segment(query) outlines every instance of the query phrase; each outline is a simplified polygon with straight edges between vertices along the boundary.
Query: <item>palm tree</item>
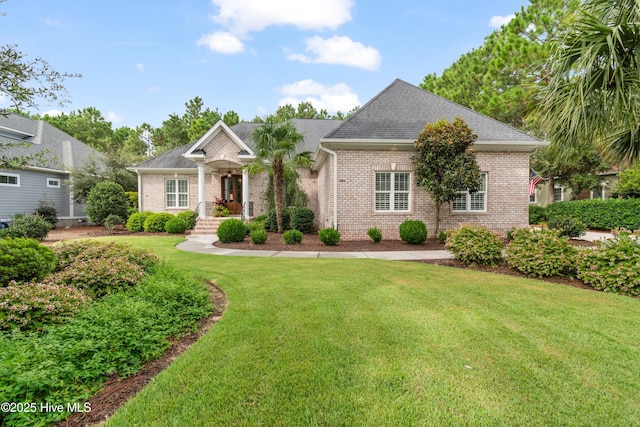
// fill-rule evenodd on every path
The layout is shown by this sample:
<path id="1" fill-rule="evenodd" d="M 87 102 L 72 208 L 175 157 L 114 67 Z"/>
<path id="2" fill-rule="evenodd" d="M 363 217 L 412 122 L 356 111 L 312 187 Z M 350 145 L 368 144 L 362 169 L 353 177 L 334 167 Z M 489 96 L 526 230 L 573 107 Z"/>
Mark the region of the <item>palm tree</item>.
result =
<path id="1" fill-rule="evenodd" d="M 581 8 L 568 18 L 564 35 L 554 41 L 554 53 L 550 59 L 551 69 L 551 79 L 542 92 L 541 102 L 537 111 L 540 122 L 549 137 L 554 140 L 570 142 L 575 141 L 590 141 L 597 144 L 616 161 L 640 161 L 640 3 L 636 0 L 586 0 Z"/>
<path id="2" fill-rule="evenodd" d="M 309 166 L 311 162 L 309 153 L 296 153 L 296 146 L 305 138 L 296 129 L 292 122 L 278 122 L 275 117 L 270 116 L 254 131 L 252 138 L 256 146 L 256 157 L 253 163 L 246 166 L 249 173 L 256 174 L 269 170 L 273 175 L 275 207 L 279 234 L 284 231 L 282 221 L 282 211 L 284 207 L 285 177 L 285 171 L 288 167 L 301 166 Z"/>

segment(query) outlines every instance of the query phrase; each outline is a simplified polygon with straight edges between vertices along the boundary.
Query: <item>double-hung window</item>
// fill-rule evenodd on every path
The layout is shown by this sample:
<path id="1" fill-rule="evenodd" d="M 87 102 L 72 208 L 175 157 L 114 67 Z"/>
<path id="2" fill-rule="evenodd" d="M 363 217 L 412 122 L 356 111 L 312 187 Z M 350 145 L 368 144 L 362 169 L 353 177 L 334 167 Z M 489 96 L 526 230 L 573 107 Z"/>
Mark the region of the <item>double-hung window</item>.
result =
<path id="1" fill-rule="evenodd" d="M 375 179 L 375 211 L 380 212 L 404 212 L 409 211 L 410 189 L 410 182 L 411 177 L 409 172 L 376 172 Z"/>
<path id="2" fill-rule="evenodd" d="M 478 192 L 471 193 L 468 191 L 462 191 L 458 193 L 452 204 L 452 208 L 454 212 L 486 212 L 487 196 L 487 173 L 480 173 L 480 186 Z"/>
<path id="3" fill-rule="evenodd" d="M 165 182 L 165 188 L 166 208 L 188 208 L 188 179 L 167 179 Z"/>

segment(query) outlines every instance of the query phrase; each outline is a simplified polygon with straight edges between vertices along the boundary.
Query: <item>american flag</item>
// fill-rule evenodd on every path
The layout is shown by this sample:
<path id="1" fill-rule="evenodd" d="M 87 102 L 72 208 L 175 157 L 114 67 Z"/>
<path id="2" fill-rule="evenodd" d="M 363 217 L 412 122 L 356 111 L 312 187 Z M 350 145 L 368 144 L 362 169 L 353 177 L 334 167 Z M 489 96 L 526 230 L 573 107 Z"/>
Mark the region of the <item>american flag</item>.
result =
<path id="1" fill-rule="evenodd" d="M 538 183 L 542 181 L 542 178 L 536 174 L 532 169 L 531 172 L 529 184 L 529 196 L 535 194 L 535 188 Z"/>

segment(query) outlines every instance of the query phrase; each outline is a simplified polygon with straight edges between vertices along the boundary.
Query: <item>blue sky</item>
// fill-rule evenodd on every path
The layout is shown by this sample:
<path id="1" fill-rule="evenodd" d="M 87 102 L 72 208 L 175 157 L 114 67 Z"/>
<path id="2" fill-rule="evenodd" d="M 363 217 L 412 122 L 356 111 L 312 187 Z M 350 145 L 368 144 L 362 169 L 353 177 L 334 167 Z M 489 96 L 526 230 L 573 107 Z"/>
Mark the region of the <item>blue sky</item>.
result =
<path id="1" fill-rule="evenodd" d="M 72 79 L 66 84 L 72 102 L 62 108 L 55 105 L 40 105 L 40 114 L 60 110 L 67 112 L 91 106 L 98 108 L 114 127 L 139 125 L 146 122 L 157 128 L 172 113 L 183 114 L 185 102 L 197 96 L 203 98 L 206 107 L 224 112 L 234 109 L 244 121 L 275 112 L 279 105 L 307 101 L 330 112 L 345 111 L 363 104 L 397 78 L 418 85 L 429 72 L 439 74 L 462 54 L 482 44 L 483 39 L 515 12 L 530 4 L 524 0 L 393 1 L 363 0 L 115 0 L 107 2 L 83 0 L 6 0 L 0 7 L 0 44 L 15 44 L 23 53 L 44 58 L 58 71 L 82 74 L 82 78 Z"/>

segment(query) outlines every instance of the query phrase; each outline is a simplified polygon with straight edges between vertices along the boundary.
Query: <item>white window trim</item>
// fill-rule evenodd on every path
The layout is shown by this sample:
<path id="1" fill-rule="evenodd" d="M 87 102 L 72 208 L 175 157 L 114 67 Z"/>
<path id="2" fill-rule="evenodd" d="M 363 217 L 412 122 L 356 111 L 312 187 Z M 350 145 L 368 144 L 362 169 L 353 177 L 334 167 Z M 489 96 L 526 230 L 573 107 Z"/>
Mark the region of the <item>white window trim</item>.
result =
<path id="1" fill-rule="evenodd" d="M 554 192 L 555 194 L 555 190 L 558 189 L 560 190 L 560 198 L 559 200 L 554 197 L 554 202 L 564 201 L 564 187 L 562 186 L 554 186 Z"/>
<path id="2" fill-rule="evenodd" d="M 485 190 L 477 192 L 473 194 L 484 193 L 484 201 L 483 206 L 485 207 L 481 210 L 475 209 L 471 210 L 471 193 L 468 191 L 461 191 L 457 194 L 465 194 L 466 198 L 465 204 L 466 208 L 463 210 L 458 209 L 454 209 L 453 202 L 451 202 L 451 208 L 453 213 L 486 213 L 488 204 L 488 174 L 485 172 L 481 172 L 480 175 L 485 175 Z"/>
<path id="3" fill-rule="evenodd" d="M 165 208 L 170 209 L 181 209 L 189 207 L 189 180 L 185 178 L 173 178 L 171 179 L 165 179 L 164 186 Z M 166 189 L 167 181 L 174 181 L 175 185 L 176 193 L 168 193 Z M 180 193 L 179 188 L 178 181 L 182 180 L 187 182 L 187 189 L 186 193 Z M 179 197 L 180 194 L 187 194 L 187 202 L 185 206 L 180 206 Z M 175 206 L 169 206 L 168 201 L 168 194 L 175 194 L 176 198 L 175 199 Z"/>
<path id="4" fill-rule="evenodd" d="M 49 188 L 61 188 L 61 182 L 59 178 L 46 177 L 46 186 Z M 51 184 L 50 181 L 55 181 L 57 182 L 57 186 L 56 184 Z"/>
<path id="5" fill-rule="evenodd" d="M 379 171 L 375 171 L 374 178 L 374 200 L 373 198 L 374 212 L 377 213 L 404 213 L 411 212 L 412 190 L 411 191 L 412 185 L 411 184 L 412 176 L 411 172 L 407 171 L 389 171 L 381 170 Z M 376 191 L 375 186 L 375 176 L 379 173 L 387 173 L 391 174 L 391 180 L 390 187 L 392 189 L 388 192 L 390 194 L 390 208 L 387 210 L 380 210 L 376 209 L 376 202 L 375 197 L 377 193 L 387 193 L 387 192 Z M 408 193 L 408 200 L 407 209 L 399 210 L 395 210 L 395 192 L 394 188 L 395 182 L 395 174 L 408 174 L 409 176 L 408 180 L 409 188 L 408 192 L 402 191 L 397 193 Z"/>
<path id="6" fill-rule="evenodd" d="M 16 184 L 6 183 L 0 183 L 0 186 L 13 187 L 20 187 L 20 175 L 18 174 L 8 173 L 4 172 L 0 172 L 0 176 L 2 176 L 15 177 L 17 182 Z"/>
<path id="7" fill-rule="evenodd" d="M 529 202 L 530 204 L 534 204 L 537 203 L 537 196 L 538 188 L 534 189 L 534 194 L 529 196 Z M 533 201 L 531 200 L 531 196 L 533 196 Z"/>
<path id="8" fill-rule="evenodd" d="M 606 182 L 603 182 L 601 185 L 601 197 L 597 198 L 597 199 L 606 200 L 606 192 L 607 186 Z M 596 199 L 594 196 L 594 192 L 592 189 L 590 192 L 590 199 Z"/>

